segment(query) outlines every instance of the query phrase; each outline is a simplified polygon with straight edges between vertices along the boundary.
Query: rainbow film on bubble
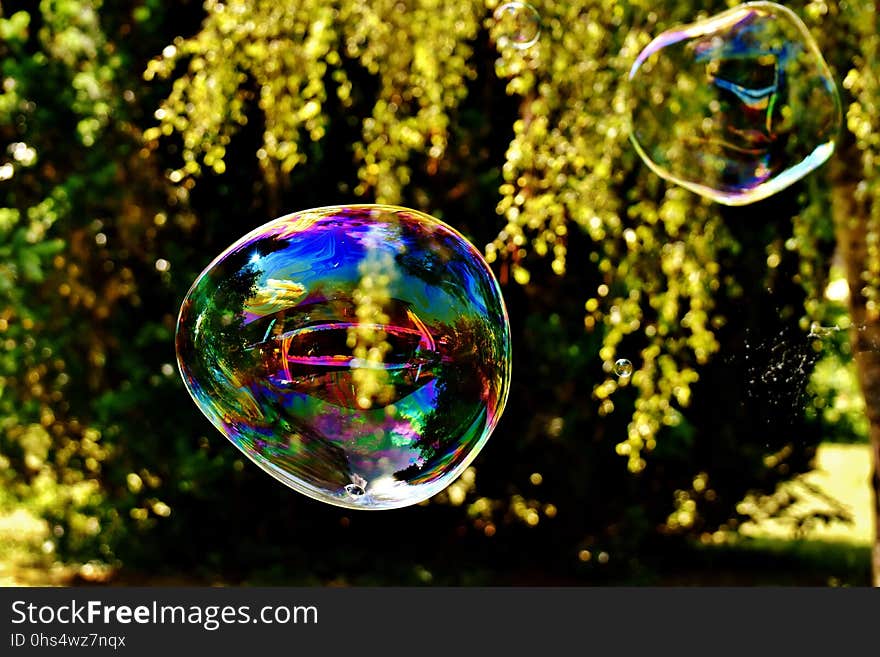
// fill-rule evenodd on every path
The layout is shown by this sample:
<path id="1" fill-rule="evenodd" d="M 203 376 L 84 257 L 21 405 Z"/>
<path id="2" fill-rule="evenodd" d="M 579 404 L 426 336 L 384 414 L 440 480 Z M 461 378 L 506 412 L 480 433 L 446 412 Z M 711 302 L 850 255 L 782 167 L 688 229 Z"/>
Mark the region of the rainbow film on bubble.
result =
<path id="1" fill-rule="evenodd" d="M 477 455 L 498 422 L 507 397 L 511 367 L 509 322 L 498 284 L 479 252 L 451 227 L 421 212 L 392 206 L 361 205 L 320 208 L 287 215 L 254 230 L 220 254 L 194 283 L 181 306 L 176 341 L 179 368 L 192 398 L 211 422 L 257 465 L 291 488 L 321 501 L 352 508 L 383 509 L 411 505 L 432 496 L 450 484 Z"/>

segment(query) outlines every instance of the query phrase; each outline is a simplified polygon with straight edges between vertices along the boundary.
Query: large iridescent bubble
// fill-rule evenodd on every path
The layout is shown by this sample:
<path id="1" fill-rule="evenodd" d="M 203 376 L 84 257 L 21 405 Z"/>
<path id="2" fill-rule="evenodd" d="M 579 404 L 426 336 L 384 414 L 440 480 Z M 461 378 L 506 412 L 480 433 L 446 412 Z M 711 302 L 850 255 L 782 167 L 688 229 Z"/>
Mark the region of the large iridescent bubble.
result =
<path id="1" fill-rule="evenodd" d="M 509 324 L 498 284 L 478 251 L 451 227 L 421 212 L 392 206 L 360 205 L 307 210 L 282 217 L 249 233 L 219 255 L 196 280 L 181 306 L 176 341 L 179 368 L 190 394 L 209 420 L 257 465 L 291 488 L 321 501 L 350 508 L 385 509 L 417 504 L 448 486 L 478 454 L 498 422 L 507 397 L 511 367 Z"/>
<path id="2" fill-rule="evenodd" d="M 816 44 L 803 22 L 790 10 L 772 2 L 746 3 L 704 20 L 661 33 L 640 53 L 630 72 L 630 89 L 633 103 L 631 140 L 644 162 L 660 176 L 722 204 L 742 205 L 758 201 L 786 188 L 826 161 L 832 155 L 842 119 L 841 103 L 833 77 Z"/>

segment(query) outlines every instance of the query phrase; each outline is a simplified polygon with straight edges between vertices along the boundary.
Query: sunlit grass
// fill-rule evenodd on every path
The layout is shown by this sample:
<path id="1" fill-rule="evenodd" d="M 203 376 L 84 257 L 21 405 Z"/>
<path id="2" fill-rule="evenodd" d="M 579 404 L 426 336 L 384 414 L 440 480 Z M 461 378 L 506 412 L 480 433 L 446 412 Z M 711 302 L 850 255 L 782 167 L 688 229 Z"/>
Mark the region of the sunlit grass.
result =
<path id="1" fill-rule="evenodd" d="M 0 577 L 0 586 L 15 586 L 26 585 L 32 577 L 35 573 L 39 584 L 47 583 L 47 562 L 40 548 L 49 535 L 48 523 L 44 520 L 36 517 L 21 508 L 10 512 L 0 514 Z"/>
<path id="2" fill-rule="evenodd" d="M 797 536 L 793 535 L 791 524 L 783 519 L 768 518 L 742 524 L 740 530 L 741 534 L 752 538 L 821 540 L 867 545 L 872 542 L 874 533 L 874 520 L 871 512 L 873 495 L 870 484 L 871 468 L 870 445 L 823 444 L 817 449 L 815 469 L 799 478 L 811 487 L 818 489 L 841 505 L 852 518 L 851 524 L 838 521 L 814 523 L 808 526 Z M 819 495 L 811 494 L 808 488 L 794 481 L 782 485 L 803 498 L 789 509 L 789 514 L 802 517 L 811 511 L 830 512 L 834 507 Z"/>
<path id="3" fill-rule="evenodd" d="M 62 586 L 70 584 L 77 578 L 82 581 L 103 581 L 110 574 L 110 570 L 94 563 L 78 564 L 67 564 L 59 562 L 54 554 L 54 544 L 50 539 L 51 535 L 49 524 L 26 510 L 20 508 L 6 513 L 0 512 L 0 587 L 21 586 Z"/>
<path id="4" fill-rule="evenodd" d="M 857 583 L 866 578 L 873 532 L 870 447 L 866 445 L 824 444 L 818 449 L 815 469 L 801 478 L 836 500 L 851 515 L 852 523 L 813 523 L 795 537 L 790 523 L 773 518 L 743 524 L 738 537 L 724 544 L 707 547 L 705 565 L 695 564 L 692 573 L 672 573 L 662 581 L 672 584 L 690 582 L 705 585 L 713 583 L 797 583 L 806 579 L 831 585 Z M 50 535 L 48 523 L 20 509 L 0 516 L 0 586 L 65 585 L 77 581 L 105 581 L 110 574 L 91 564 L 60 565 L 44 548 Z M 801 516 L 808 511 L 829 511 L 827 503 L 819 496 L 807 497 L 789 510 Z M 758 572 L 762 567 L 788 568 L 771 581 L 767 573 Z M 782 486 L 799 487 L 797 483 L 790 482 Z"/>

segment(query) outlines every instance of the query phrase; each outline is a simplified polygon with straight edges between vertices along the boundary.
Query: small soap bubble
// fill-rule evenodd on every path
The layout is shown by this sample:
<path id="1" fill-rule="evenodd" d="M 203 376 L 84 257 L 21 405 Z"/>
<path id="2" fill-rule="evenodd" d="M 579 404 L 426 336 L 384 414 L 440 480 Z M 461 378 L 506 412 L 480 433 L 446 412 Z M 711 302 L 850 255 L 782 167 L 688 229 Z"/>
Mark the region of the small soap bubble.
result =
<path id="1" fill-rule="evenodd" d="M 632 106 L 631 140 L 640 157 L 659 176 L 724 205 L 744 205 L 763 199 L 783 190 L 824 163 L 832 155 L 842 122 L 841 101 L 832 74 L 804 23 L 791 10 L 771 2 L 751 2 L 692 24 L 676 27 L 660 34 L 640 53 L 629 74 Z"/>
<path id="2" fill-rule="evenodd" d="M 181 306 L 176 335 L 177 359 L 184 382 L 201 412 L 253 462 L 290 488 L 323 502 L 351 508 L 385 509 L 417 504 L 449 486 L 477 455 L 496 426 L 508 395 L 511 361 L 509 322 L 498 284 L 480 253 L 455 230 L 424 213 L 392 206 L 360 205 L 330 207 L 293 213 L 256 229 L 222 252 L 194 283 Z"/>
<path id="3" fill-rule="evenodd" d="M 497 35 L 497 43 L 500 48 L 512 47 L 518 49 L 526 49 L 537 43 L 541 29 L 540 17 L 538 11 L 530 4 L 523 2 L 508 2 L 498 7 L 493 14 L 496 25 Z"/>
<path id="4" fill-rule="evenodd" d="M 627 359 L 620 358 L 614 364 L 614 373 L 621 378 L 627 378 L 631 376 L 633 372 L 633 364 Z"/>

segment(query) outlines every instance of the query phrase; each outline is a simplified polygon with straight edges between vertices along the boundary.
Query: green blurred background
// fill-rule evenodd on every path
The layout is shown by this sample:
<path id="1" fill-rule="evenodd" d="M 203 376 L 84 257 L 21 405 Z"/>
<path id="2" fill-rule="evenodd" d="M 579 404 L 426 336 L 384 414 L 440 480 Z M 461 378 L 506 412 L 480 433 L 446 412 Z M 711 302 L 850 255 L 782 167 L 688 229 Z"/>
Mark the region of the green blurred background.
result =
<path id="1" fill-rule="evenodd" d="M 805 20 L 827 58 L 843 97 L 846 120 L 833 161 L 780 194 L 746 208 L 723 208 L 661 181 L 639 161 L 628 141 L 626 75 L 638 52 L 660 31 L 733 6 L 723 2 L 535 1 L 543 29 L 534 48 L 498 51 L 490 1 L 377 0 L 169 1 L 45 0 L 0 4 L 0 582 L 7 584 L 694 584 L 869 585 L 876 502 L 871 488 L 870 423 L 859 381 L 879 366 L 877 289 L 880 276 L 880 161 L 877 21 L 880 13 L 870 1 L 784 3 Z M 283 213 L 346 202 L 385 202 L 421 209 L 455 226 L 485 252 L 504 289 L 512 326 L 515 379 L 501 424 L 471 468 L 445 492 L 416 508 L 359 514 L 320 504 L 284 488 L 246 460 L 195 408 L 177 374 L 173 339 L 178 306 L 198 273 L 237 237 Z M 637 372 L 622 383 L 610 371 L 616 358 L 629 358 Z M 810 339 L 812 325 L 839 328 Z"/>

